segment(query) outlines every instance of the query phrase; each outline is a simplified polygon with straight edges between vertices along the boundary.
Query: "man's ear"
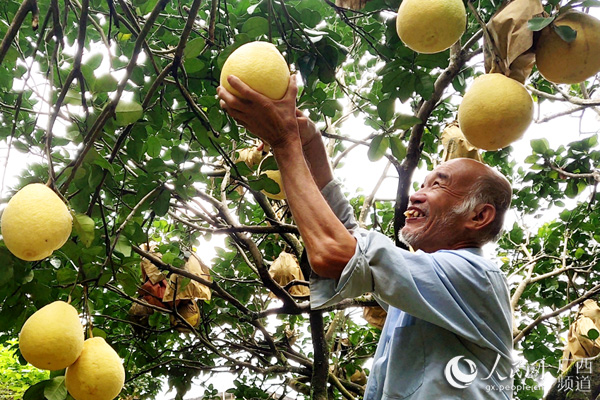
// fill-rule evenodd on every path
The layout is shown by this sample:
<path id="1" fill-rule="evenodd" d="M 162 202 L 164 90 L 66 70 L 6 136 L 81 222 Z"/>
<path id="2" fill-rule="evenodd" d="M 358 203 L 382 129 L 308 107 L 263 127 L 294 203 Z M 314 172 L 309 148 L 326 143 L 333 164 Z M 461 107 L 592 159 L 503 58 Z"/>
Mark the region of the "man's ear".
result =
<path id="1" fill-rule="evenodd" d="M 493 222 L 495 218 L 496 214 L 495 207 L 491 204 L 480 204 L 475 207 L 475 209 L 470 215 L 470 219 L 466 221 L 465 228 L 473 230 L 480 230 L 484 228 Z"/>

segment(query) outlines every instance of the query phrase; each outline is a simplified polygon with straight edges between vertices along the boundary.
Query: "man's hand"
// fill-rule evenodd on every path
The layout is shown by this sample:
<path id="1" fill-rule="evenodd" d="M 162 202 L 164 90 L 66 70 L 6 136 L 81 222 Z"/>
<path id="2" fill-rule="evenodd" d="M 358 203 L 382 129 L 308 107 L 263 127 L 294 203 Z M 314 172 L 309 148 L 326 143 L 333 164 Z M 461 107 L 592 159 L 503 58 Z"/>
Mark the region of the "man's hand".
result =
<path id="1" fill-rule="evenodd" d="M 300 139 L 296 111 L 296 96 L 298 92 L 295 75 L 291 76 L 287 92 L 281 100 L 273 100 L 255 91 L 232 74 L 228 79 L 229 84 L 245 98 L 238 98 L 222 87 L 217 88 L 217 92 L 221 100 L 219 105 L 226 111 L 239 123 L 243 125 L 246 129 L 266 142 L 274 149 L 287 146 L 291 142 Z"/>

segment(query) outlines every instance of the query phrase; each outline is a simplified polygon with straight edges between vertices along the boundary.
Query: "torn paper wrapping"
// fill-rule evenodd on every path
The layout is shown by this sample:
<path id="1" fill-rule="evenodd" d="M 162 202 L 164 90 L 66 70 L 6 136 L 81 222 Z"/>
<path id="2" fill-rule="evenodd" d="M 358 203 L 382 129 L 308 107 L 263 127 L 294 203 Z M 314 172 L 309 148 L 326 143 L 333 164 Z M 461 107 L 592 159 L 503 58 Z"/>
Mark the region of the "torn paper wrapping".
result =
<path id="1" fill-rule="evenodd" d="M 577 360 L 597 356 L 600 352 L 600 337 L 592 341 L 587 337 L 590 330 L 594 329 L 600 332 L 600 309 L 596 301 L 589 299 L 584 302 L 577 319 L 570 326 L 567 340 L 567 344 L 563 352 L 563 358 L 561 368 L 564 372 L 571 363 Z"/>
<path id="2" fill-rule="evenodd" d="M 487 27 L 492 43 L 484 36 L 484 47 L 485 69 L 486 73 L 501 73 L 524 84 L 531 72 L 535 62 L 535 55 L 533 50 L 534 34 L 527 26 L 529 20 L 536 16 L 541 16 L 544 11 L 540 0 L 514 0 L 501 7 L 488 23 Z"/>
<path id="3" fill-rule="evenodd" d="M 154 286 L 166 278 L 166 277 L 149 259 L 143 258 L 141 260 L 142 278 L 145 282 L 146 276 Z M 154 251 L 153 252 L 153 248 L 149 253 L 158 258 L 162 258 L 162 254 Z"/>
<path id="4" fill-rule="evenodd" d="M 442 162 L 457 158 L 470 158 L 481 162 L 482 160 L 477 147 L 473 146 L 464 136 L 458 125 L 458 122 L 454 121 L 446 126 L 442 132 L 441 139 L 444 149 L 442 157 Z"/>
<path id="5" fill-rule="evenodd" d="M 211 300 L 211 293 L 210 288 L 196 281 L 190 280 L 186 285 L 183 282 L 184 277 L 177 274 L 172 274 L 169 279 L 165 293 L 163 298 L 163 302 L 169 302 L 173 300 L 173 294 L 177 286 L 177 294 L 176 298 L 179 300 L 188 299 L 194 299 Z M 208 281 L 212 281 L 209 268 L 195 255 L 191 254 L 183 269 L 190 273 Z"/>
<path id="6" fill-rule="evenodd" d="M 275 282 L 276 282 L 283 287 L 292 281 L 296 280 L 301 281 L 305 280 L 299 264 L 295 256 L 286 252 L 282 251 L 278 257 L 273 263 L 269 269 L 269 273 Z M 309 287 L 302 285 L 294 285 L 287 291 L 294 296 L 307 296 L 311 293 Z"/>
<path id="7" fill-rule="evenodd" d="M 387 312 L 383 308 L 379 306 L 364 306 L 363 309 L 363 318 L 371 325 L 380 329 L 383 329 L 384 324 L 387 316 Z"/>
<path id="8" fill-rule="evenodd" d="M 335 3 L 336 6 L 355 10 L 359 10 L 362 9 L 369 0 L 336 0 Z"/>

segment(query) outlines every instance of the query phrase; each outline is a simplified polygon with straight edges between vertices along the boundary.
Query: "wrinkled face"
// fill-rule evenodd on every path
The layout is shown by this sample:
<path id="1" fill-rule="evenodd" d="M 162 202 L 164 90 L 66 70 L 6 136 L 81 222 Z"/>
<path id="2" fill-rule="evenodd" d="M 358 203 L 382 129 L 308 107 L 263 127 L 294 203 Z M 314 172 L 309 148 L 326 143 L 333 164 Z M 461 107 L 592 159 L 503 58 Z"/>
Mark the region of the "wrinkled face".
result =
<path id="1" fill-rule="evenodd" d="M 410 203 L 405 215 L 407 216 L 405 225 L 401 232 L 401 239 L 412 246 L 415 250 L 420 249 L 426 252 L 432 252 L 442 249 L 454 249 L 464 238 L 465 232 L 465 224 L 470 217 L 470 213 L 460 215 L 454 212 L 468 196 L 469 190 L 478 175 L 477 166 L 468 161 L 456 159 L 442 164 L 429 174 L 419 190 L 410 197 Z"/>

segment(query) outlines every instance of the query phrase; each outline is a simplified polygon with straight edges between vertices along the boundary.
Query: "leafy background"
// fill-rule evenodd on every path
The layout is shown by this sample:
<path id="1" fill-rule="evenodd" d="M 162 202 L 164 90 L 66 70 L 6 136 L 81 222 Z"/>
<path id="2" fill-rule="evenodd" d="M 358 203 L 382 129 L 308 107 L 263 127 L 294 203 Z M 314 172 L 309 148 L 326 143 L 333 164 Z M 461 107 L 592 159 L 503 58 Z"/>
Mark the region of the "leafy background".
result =
<path id="1" fill-rule="evenodd" d="M 36 310 L 54 300 L 69 298 L 93 326 L 94 336 L 104 336 L 124 360 L 128 378 L 121 399 L 155 398 L 165 380 L 179 399 L 194 385 L 205 385 L 207 398 L 218 395 L 210 377 L 226 371 L 235 375 L 230 391 L 237 398 L 267 398 L 273 391 L 297 398 L 361 398 L 365 387 L 351 375 L 367 369 L 381 331 L 354 317 L 374 301 L 367 297 L 346 301 L 324 312 L 311 312 L 306 298 L 293 298 L 268 276 L 269 265 L 284 250 L 302 259 L 302 243 L 284 202 L 269 200 L 260 190 L 277 191 L 272 180 L 236 159 L 236 150 L 255 146 L 257 141 L 220 110 L 216 94 L 221 66 L 232 50 L 254 39 L 274 42 L 302 80 L 298 105 L 322 126 L 329 153 L 341 174 L 349 153 L 368 148 L 360 163 L 388 159 L 395 192 L 392 200 L 353 191 L 347 194 L 363 225 L 392 236 L 400 228 L 415 170 L 431 169 L 442 158 L 441 131 L 456 118 L 457 103 L 474 77 L 482 72 L 482 32 L 474 13 L 487 22 L 500 5 L 501 1 L 471 1 L 467 29 L 459 45 L 433 56 L 417 54 L 402 45 L 395 32 L 395 14 L 401 1 L 370 0 L 360 12 L 337 6 L 329 0 L 194 1 L 140 0 L 6 0 L 0 6 L 0 111 L 0 138 L 7 160 L 27 154 L 30 161 L 14 187 L 4 188 L 8 160 L 3 171 L 3 204 L 22 186 L 31 182 L 49 182 L 65 197 L 76 216 L 73 237 L 49 259 L 29 264 L 12 256 L 0 241 L 0 344 L 11 349 L 24 321 Z M 580 85 L 556 86 L 546 81 L 535 70 L 526 84 L 538 105 L 536 123 L 592 118 L 594 129 L 559 133 L 569 139 L 557 146 L 544 139 L 519 141 L 520 147 L 482 154 L 485 162 L 500 169 L 514 183 L 513 207 L 517 217 L 495 249 L 511 284 L 515 314 L 515 349 L 526 363 L 558 366 L 568 326 L 583 299 L 597 297 L 599 280 L 598 134 L 598 76 Z M 142 284 L 140 264 L 144 243 L 158 243 L 164 272 L 180 271 L 189 252 L 216 237 L 226 239 L 211 259 L 200 258 L 211 267 L 212 283 L 191 277 L 211 286 L 213 299 L 200 303 L 201 323 L 189 334 L 181 334 L 170 326 L 171 309 L 153 313 L 146 325 L 133 322 L 127 314 Z M 11 370 L 23 378 L 10 394 L 17 399 L 25 387 L 36 381 L 24 398 L 66 399 L 63 372 L 27 374 L 2 352 L 2 372 Z M 529 383 L 514 395 L 519 399 L 539 399 L 543 395 L 521 364 L 516 383 Z M 344 122 L 363 121 L 359 136 L 346 134 Z M 549 13 L 568 3 L 553 0 L 543 3 Z M 599 5 L 590 0 L 567 2 L 579 8 Z M 263 169 L 276 168 L 267 158 Z"/>

